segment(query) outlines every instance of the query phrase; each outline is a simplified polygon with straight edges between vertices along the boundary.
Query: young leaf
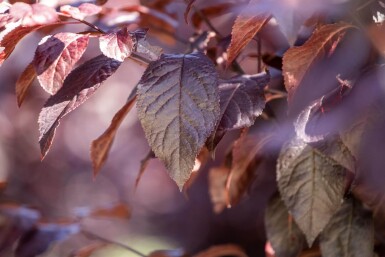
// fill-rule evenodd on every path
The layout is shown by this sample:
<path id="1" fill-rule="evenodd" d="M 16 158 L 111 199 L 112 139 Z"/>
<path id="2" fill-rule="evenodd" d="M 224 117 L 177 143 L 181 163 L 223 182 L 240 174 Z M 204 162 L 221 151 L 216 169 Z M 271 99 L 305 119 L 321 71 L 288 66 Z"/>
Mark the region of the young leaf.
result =
<path id="1" fill-rule="evenodd" d="M 340 209 L 332 218 L 321 235 L 320 242 L 321 251 L 323 256 L 334 257 L 346 256 L 353 257 L 372 257 L 374 248 L 374 232 L 373 221 L 371 213 L 362 207 L 361 203 L 354 199 L 349 199 L 342 205 Z"/>
<path id="2" fill-rule="evenodd" d="M 190 176 L 196 157 L 219 118 L 220 111 L 219 107 L 218 82 L 217 73 L 213 64 L 204 54 L 197 52 L 196 53 L 175 55 L 162 55 L 160 59 L 150 64 L 144 73 L 139 83 L 137 105 L 138 115 L 148 141 L 156 156 L 165 163 L 171 177 L 181 189 Z"/>
<path id="3" fill-rule="evenodd" d="M 219 85 L 220 105 L 221 112 L 220 116 L 220 120 L 206 144 L 209 150 L 213 151 L 220 140 L 226 131 L 247 127 L 249 127 L 254 124 L 255 119 L 261 114 L 265 106 L 265 100 L 263 92 L 263 87 L 269 82 L 270 76 L 266 73 L 262 73 L 252 78 L 245 76 L 240 76 L 226 81 L 226 80 L 221 81 Z"/>
<path id="4" fill-rule="evenodd" d="M 136 46 L 136 42 L 137 42 L 135 33 L 129 32 L 128 27 L 124 27 L 116 32 L 109 33 L 100 37 L 99 40 L 101 50 L 104 55 L 110 58 L 113 58 L 117 60 L 122 62 L 128 57 L 129 57 Z"/>
<path id="5" fill-rule="evenodd" d="M 33 63 L 30 63 L 23 72 L 18 79 L 16 83 L 16 94 L 18 106 L 20 107 L 24 100 L 26 95 L 26 93 L 33 81 L 36 77 L 36 74 L 35 69 Z"/>
<path id="6" fill-rule="evenodd" d="M 111 147 L 115 137 L 117 131 L 120 125 L 123 121 L 126 116 L 134 105 L 136 98 L 135 94 L 134 96 L 130 98 L 127 102 L 115 115 L 112 120 L 110 125 L 104 133 L 99 137 L 92 142 L 91 149 L 91 158 L 93 166 L 94 172 L 94 177 L 96 176 L 107 159 Z"/>
<path id="7" fill-rule="evenodd" d="M 289 214 L 287 209 L 279 194 L 277 194 L 272 198 L 268 204 L 265 214 L 265 226 L 268 240 L 269 240 L 275 253 L 275 257 L 295 257 L 299 256 L 300 252 L 302 251 L 305 240 L 305 238 L 298 226 Z"/>
<path id="8" fill-rule="evenodd" d="M 82 56 L 88 45 L 89 39 L 89 35 L 80 35 L 72 33 L 59 33 L 52 36 L 48 36 L 42 39 L 36 50 L 33 63 L 40 83 L 44 90 L 51 94 L 54 94 L 62 87 L 64 80 L 71 71 L 76 63 Z"/>
<path id="9" fill-rule="evenodd" d="M 227 60 L 227 65 L 234 61 L 235 59 L 242 50 L 254 37 L 262 28 L 266 24 L 270 18 L 270 14 L 265 12 L 261 13 L 256 12 L 251 15 L 250 8 L 251 6 L 254 9 L 255 1 L 256 0 L 252 0 L 242 13 L 237 17 L 233 26 L 231 34 L 232 33 L 231 42 L 227 50 L 228 59 Z"/>
<path id="10" fill-rule="evenodd" d="M 20 2 L 15 2 L 10 9 L 10 14 L 14 20 L 20 20 L 22 26 L 32 27 L 32 26 L 48 24 L 58 21 L 58 16 L 55 10 L 48 6 L 39 3 L 33 4 L 28 4 Z"/>
<path id="11" fill-rule="evenodd" d="M 100 55 L 86 62 L 74 70 L 67 76 L 61 89 L 54 95 L 49 98 L 45 104 L 39 116 L 39 121 L 38 119 L 40 135 L 39 140 L 42 155 L 42 159 L 46 155 L 51 145 L 56 129 L 58 126 L 61 119 L 66 115 L 85 102 L 98 89 L 102 82 L 112 75 L 119 67 L 121 63 L 113 59 L 104 56 L 104 55 Z"/>
<path id="12" fill-rule="evenodd" d="M 83 3 L 78 7 L 74 7 L 69 5 L 65 5 L 60 7 L 60 11 L 65 14 L 69 15 L 74 18 L 80 20 L 85 20 L 83 19 L 89 16 L 95 15 L 101 12 L 102 8 L 102 7 L 89 3 Z"/>
<path id="13" fill-rule="evenodd" d="M 283 72 L 286 90 L 288 91 L 288 101 L 291 101 L 298 87 L 308 71 L 315 62 L 320 59 L 331 55 L 348 30 L 353 28 L 352 25 L 345 23 L 337 23 L 335 24 L 330 24 L 324 25 L 315 30 L 315 31 L 304 45 L 297 47 L 290 48 L 283 56 Z"/>
<path id="14" fill-rule="evenodd" d="M 308 145 L 296 137 L 282 149 L 277 166 L 277 178 L 279 190 L 284 201 L 298 225 L 305 235 L 309 246 L 311 246 L 315 239 L 327 224 L 330 219 L 339 208 L 343 200 L 345 189 L 346 170 L 335 161 L 314 148 Z"/>

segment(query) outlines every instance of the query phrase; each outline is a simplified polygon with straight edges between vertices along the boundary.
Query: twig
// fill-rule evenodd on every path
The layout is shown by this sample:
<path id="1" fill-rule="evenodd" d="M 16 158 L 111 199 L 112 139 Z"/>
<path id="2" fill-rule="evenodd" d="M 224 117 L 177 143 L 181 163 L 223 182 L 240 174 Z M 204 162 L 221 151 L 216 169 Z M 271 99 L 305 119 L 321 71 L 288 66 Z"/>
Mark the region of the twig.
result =
<path id="1" fill-rule="evenodd" d="M 106 243 L 115 245 L 127 250 L 137 255 L 142 257 L 146 257 L 146 255 L 131 247 L 122 243 L 114 241 L 111 240 L 100 236 L 92 232 L 82 229 L 81 231 L 85 236 L 97 239 L 101 241 Z"/>
<path id="2" fill-rule="evenodd" d="M 90 23 L 83 19 L 78 19 L 70 15 L 64 14 L 66 13 L 58 12 L 56 13 L 60 16 L 61 16 L 69 18 L 71 18 L 80 22 L 92 28 L 93 29 L 98 31 L 103 34 L 105 34 L 107 33 L 95 25 Z"/>

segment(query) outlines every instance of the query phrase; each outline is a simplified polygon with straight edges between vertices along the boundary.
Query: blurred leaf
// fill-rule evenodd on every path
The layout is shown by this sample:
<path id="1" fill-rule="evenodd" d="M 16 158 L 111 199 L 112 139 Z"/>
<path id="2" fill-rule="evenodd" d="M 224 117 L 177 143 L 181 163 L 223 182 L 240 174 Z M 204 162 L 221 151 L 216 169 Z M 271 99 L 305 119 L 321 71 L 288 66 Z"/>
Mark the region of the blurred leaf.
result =
<path id="1" fill-rule="evenodd" d="M 94 173 L 94 177 L 96 176 L 106 161 L 108 157 L 109 152 L 115 138 L 116 133 L 119 127 L 123 121 L 134 105 L 136 97 L 134 93 L 133 96 L 129 98 L 125 105 L 116 113 L 112 120 L 110 125 L 104 133 L 92 142 L 91 146 L 91 150 L 90 150 Z"/>
<path id="2" fill-rule="evenodd" d="M 228 56 L 227 61 L 227 65 L 234 61 L 238 55 L 243 49 L 254 37 L 263 27 L 268 21 L 271 17 L 269 13 L 264 12 L 260 13 L 256 11 L 251 15 L 249 8 L 254 5 L 256 0 L 251 0 L 248 6 L 244 7 L 245 10 L 237 17 L 233 26 L 231 34 L 232 33 L 231 42 L 227 50 L 227 54 Z"/>
<path id="3" fill-rule="evenodd" d="M 363 205 L 354 199 L 349 199 L 344 203 L 336 214 L 332 218 L 321 235 L 320 240 L 320 245 L 323 256 L 334 257 L 346 256 L 353 257 L 372 257 L 374 248 L 374 234 L 373 221 L 371 213 L 363 208 Z"/>
<path id="4" fill-rule="evenodd" d="M 0 213 L 10 218 L 17 226 L 23 230 L 27 230 L 32 228 L 37 222 L 41 218 L 41 214 L 38 210 L 19 205 L 13 204 L 1 204 L 0 207 Z"/>
<path id="5" fill-rule="evenodd" d="M 197 254 L 192 257 L 221 257 L 225 256 L 240 257 L 248 257 L 246 253 L 245 253 L 243 249 L 236 245 L 230 244 L 225 244 L 223 245 L 213 246 L 208 249 Z"/>
<path id="6" fill-rule="evenodd" d="M 208 177 L 209 191 L 211 201 L 213 208 L 214 213 L 218 214 L 222 212 L 228 205 L 229 201 L 229 196 L 226 190 L 226 183 L 228 179 L 230 172 L 230 168 L 225 166 L 215 167 L 210 169 Z"/>
<path id="7" fill-rule="evenodd" d="M 277 178 L 279 190 L 285 203 L 298 225 L 305 235 L 309 246 L 311 246 L 316 238 L 342 204 L 345 188 L 346 170 L 335 161 L 314 148 L 308 145 L 296 137 L 289 143 L 284 146 L 279 157 L 277 167 Z"/>
<path id="8" fill-rule="evenodd" d="M 218 80 L 217 73 L 213 64 L 204 54 L 198 52 L 184 55 L 162 55 L 160 59 L 150 64 L 144 73 L 139 83 L 137 105 L 138 115 L 149 143 L 156 156 L 165 163 L 171 177 L 181 189 L 190 176 L 196 157 L 219 118 L 219 98 L 217 86 Z"/>
<path id="9" fill-rule="evenodd" d="M 317 29 L 316 29 L 312 35 L 304 45 L 297 47 L 290 48 L 283 56 L 283 72 L 286 90 L 288 91 L 288 101 L 290 102 L 306 74 L 315 62 L 320 59 L 327 57 L 333 54 L 336 48 L 348 30 L 354 28 L 352 25 L 345 23 L 336 23 L 334 24 L 329 24 L 321 26 Z"/>
<path id="10" fill-rule="evenodd" d="M 233 78 L 229 80 L 222 80 L 219 85 L 220 105 L 221 110 L 220 121 L 216 126 L 213 133 L 208 140 L 206 144 L 210 151 L 214 151 L 215 147 L 226 131 L 247 127 L 249 127 L 254 124 L 255 120 L 262 112 L 265 106 L 265 102 L 263 88 L 269 81 L 270 77 L 267 73 L 262 73 L 255 76 L 241 76 Z"/>
<path id="11" fill-rule="evenodd" d="M 192 15 L 191 19 L 192 23 L 195 28 L 200 28 L 200 27 L 202 23 L 206 19 L 208 19 L 216 17 L 231 12 L 233 8 L 238 7 L 239 7 L 241 3 L 238 3 L 241 1 L 237 1 L 237 3 L 220 3 L 199 9 L 197 8 Z"/>
<path id="12" fill-rule="evenodd" d="M 36 50 L 33 63 L 37 74 L 37 77 L 44 90 L 51 94 L 55 94 L 62 86 L 65 79 L 79 60 L 83 55 L 88 45 L 89 39 L 89 35 L 80 35 L 73 33 L 59 33 L 52 36 L 48 36 L 42 39 Z"/>
<path id="13" fill-rule="evenodd" d="M 73 251 L 69 257 L 89 257 L 95 252 L 107 246 L 108 246 L 108 244 L 103 242 L 95 242 L 80 249 Z"/>
<path id="14" fill-rule="evenodd" d="M 91 212 L 90 217 L 97 218 L 119 218 L 126 219 L 130 218 L 131 214 L 131 211 L 129 207 L 125 204 L 118 204 L 108 208 L 103 208 L 97 209 Z"/>
<path id="15" fill-rule="evenodd" d="M 270 241 L 271 245 L 274 250 L 276 257 L 298 257 L 302 250 L 305 240 L 305 238 L 302 232 L 291 216 L 289 215 L 288 210 L 285 205 L 279 194 L 277 194 L 272 198 L 268 204 L 265 214 L 265 226 L 268 240 Z"/>
<path id="16" fill-rule="evenodd" d="M 36 74 L 35 69 L 33 63 L 30 63 L 25 69 L 17 80 L 15 89 L 16 93 L 17 101 L 19 107 L 21 106 L 25 98 L 27 92 L 33 81 L 36 77 Z"/>
<path id="17" fill-rule="evenodd" d="M 79 232 L 80 230 L 80 225 L 77 223 L 62 224 L 58 223 L 40 223 L 36 228 L 29 231 L 22 236 L 18 242 L 15 252 L 15 257 L 34 257 L 46 251 L 53 242 L 67 239 L 70 236 Z"/>
<path id="18" fill-rule="evenodd" d="M 187 6 L 184 13 L 184 17 L 186 24 L 190 23 L 188 21 L 188 16 L 194 3 L 197 0 L 189 0 L 187 4 Z"/>
<path id="19" fill-rule="evenodd" d="M 68 5 L 64 5 L 60 7 L 60 11 L 63 13 L 68 15 L 76 19 L 80 20 L 84 20 L 86 17 L 95 15 L 101 12 L 102 8 L 102 7 L 89 3 L 84 3 L 79 6 L 80 7 L 75 7 Z"/>
<path id="20" fill-rule="evenodd" d="M 59 20 L 55 9 L 45 5 L 37 3 L 35 4 L 28 4 L 20 2 L 16 2 L 16 3 L 12 5 L 9 11 L 14 20 L 20 20 L 22 26 L 35 27 L 33 26 L 48 24 L 53 23 Z"/>
<path id="21" fill-rule="evenodd" d="M 38 119 L 40 135 L 39 140 L 41 150 L 42 158 L 46 155 L 52 143 L 56 128 L 57 128 L 61 119 L 62 118 L 82 104 L 98 89 L 102 82 L 112 75 L 119 67 L 121 63 L 113 59 L 106 57 L 103 55 L 99 55 L 78 67 L 67 76 L 62 87 L 55 95 L 51 96 L 45 104 L 39 116 L 39 121 Z"/>
<path id="22" fill-rule="evenodd" d="M 158 250 L 153 252 L 148 255 L 148 257 L 186 257 L 190 256 L 188 255 L 181 249 L 176 249 L 174 250 Z"/>
<path id="23" fill-rule="evenodd" d="M 140 164 L 140 168 L 137 176 L 135 182 L 135 189 L 137 188 L 141 179 L 149 163 L 152 159 L 156 158 L 154 152 L 151 150 L 150 150 L 144 159 L 141 160 Z"/>

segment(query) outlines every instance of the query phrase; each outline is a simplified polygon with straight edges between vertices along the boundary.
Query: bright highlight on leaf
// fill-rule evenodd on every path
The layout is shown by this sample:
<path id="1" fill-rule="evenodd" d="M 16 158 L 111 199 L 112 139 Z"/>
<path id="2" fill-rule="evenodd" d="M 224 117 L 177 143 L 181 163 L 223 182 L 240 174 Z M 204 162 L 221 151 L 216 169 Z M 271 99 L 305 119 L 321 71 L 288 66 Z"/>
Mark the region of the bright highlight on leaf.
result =
<path id="1" fill-rule="evenodd" d="M 192 54 L 176 55 L 164 55 L 157 61 L 150 63 L 143 75 L 138 87 L 138 96 L 137 103 L 138 115 L 148 141 L 156 156 L 165 163 L 171 177 L 181 189 L 190 176 L 197 155 L 212 131 L 220 116 L 217 73 L 213 64 L 204 54 L 197 52 Z"/>

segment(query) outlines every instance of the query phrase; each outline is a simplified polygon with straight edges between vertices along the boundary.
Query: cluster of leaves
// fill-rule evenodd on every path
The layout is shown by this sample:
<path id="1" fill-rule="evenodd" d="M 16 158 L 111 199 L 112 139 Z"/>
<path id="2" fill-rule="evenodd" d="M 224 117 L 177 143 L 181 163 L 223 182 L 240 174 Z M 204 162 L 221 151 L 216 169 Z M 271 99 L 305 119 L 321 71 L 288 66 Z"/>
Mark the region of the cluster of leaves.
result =
<path id="1" fill-rule="evenodd" d="M 259 48 L 259 73 L 246 75 L 237 61 L 238 57 L 262 30 L 269 30 L 272 23 L 279 20 L 274 8 L 263 8 L 259 0 L 241 4 L 242 10 L 235 21 L 227 47 L 210 49 L 209 44 L 213 37 L 222 44 L 225 40 L 207 18 L 233 11 L 234 4 L 226 3 L 199 10 L 195 5 L 195 0 L 187 1 L 185 20 L 189 22 L 190 12 L 194 10 L 191 20 L 195 27 L 200 27 L 203 21 L 215 35 L 203 31 L 191 44 L 190 51 L 182 54 L 161 54 L 162 50 L 147 43 L 145 29 L 130 31 L 128 26 L 117 26 L 108 33 L 83 19 L 98 14 L 101 18 L 115 11 L 89 2 L 76 6 L 61 6 L 58 11 L 38 3 L 34 4 L 17 3 L 8 5 L 8 9 L 1 16 L 2 37 L 0 46 L 4 48 L 0 56 L 0 64 L 8 58 L 19 41 L 30 32 L 46 27 L 66 24 L 63 18 L 70 18 L 87 25 L 94 30 L 78 33 L 63 32 L 43 38 L 37 47 L 34 57 L 17 82 L 16 93 L 19 106 L 23 102 L 28 88 L 36 76 L 43 89 L 52 95 L 45 104 L 39 116 L 40 143 L 42 158 L 47 154 L 61 119 L 83 103 L 128 59 L 140 62 L 147 67 L 125 104 L 114 117 L 109 128 L 90 147 L 95 176 L 106 160 L 119 125 L 136 103 L 137 112 L 151 151 L 142 163 L 142 174 L 149 159 L 156 157 L 164 163 L 170 176 L 182 190 L 189 182 L 192 172 L 198 170 L 209 154 L 214 155 L 217 146 L 228 131 L 241 130 L 239 138 L 234 141 L 223 165 L 210 170 L 209 176 L 210 192 L 215 212 L 219 213 L 239 202 L 253 183 L 258 167 L 271 152 L 282 127 L 288 128 L 289 132 L 279 154 L 276 168 L 278 191 L 267 206 L 265 221 L 268 240 L 276 256 L 299 256 L 306 246 L 311 247 L 316 242 L 323 256 L 374 256 L 374 235 L 373 216 L 368 205 L 373 208 L 372 198 L 359 186 L 353 186 L 360 164 L 360 147 L 362 135 L 374 123 L 366 117 L 381 100 L 356 101 L 366 81 L 380 73 L 383 50 L 369 40 L 365 31 L 369 25 L 378 34 L 382 28 L 377 19 L 366 21 L 359 16 L 342 18 L 326 17 L 313 12 L 302 25 L 312 32 L 300 34 L 296 42 L 281 55 L 263 55 Z M 172 16 L 166 16 L 165 7 L 170 1 L 155 1 L 152 6 L 130 6 L 119 9 L 128 12 L 140 12 L 142 20 L 139 25 L 156 24 L 154 29 L 170 36 L 173 27 Z M 102 54 L 75 67 L 88 46 L 89 38 L 98 40 Z M 355 60 L 348 69 L 339 63 L 340 57 L 355 48 L 364 45 L 363 61 Z M 290 124 L 278 123 L 274 115 L 274 102 L 287 100 L 286 112 L 293 120 Z M 222 249 L 201 256 L 245 255 L 231 246 L 229 252 Z M 383 10 L 382 1 L 355 7 L 359 11 L 369 7 L 378 12 Z M 273 80 L 269 71 L 263 71 L 262 65 L 278 74 L 280 85 L 273 89 Z M 256 120 L 274 124 L 274 129 L 266 130 L 258 126 Z M 222 75 L 230 70 L 237 75 L 231 77 Z M 347 111 L 355 113 L 351 117 L 341 118 Z M 180 256 L 184 254 L 164 254 L 162 256 Z"/>

